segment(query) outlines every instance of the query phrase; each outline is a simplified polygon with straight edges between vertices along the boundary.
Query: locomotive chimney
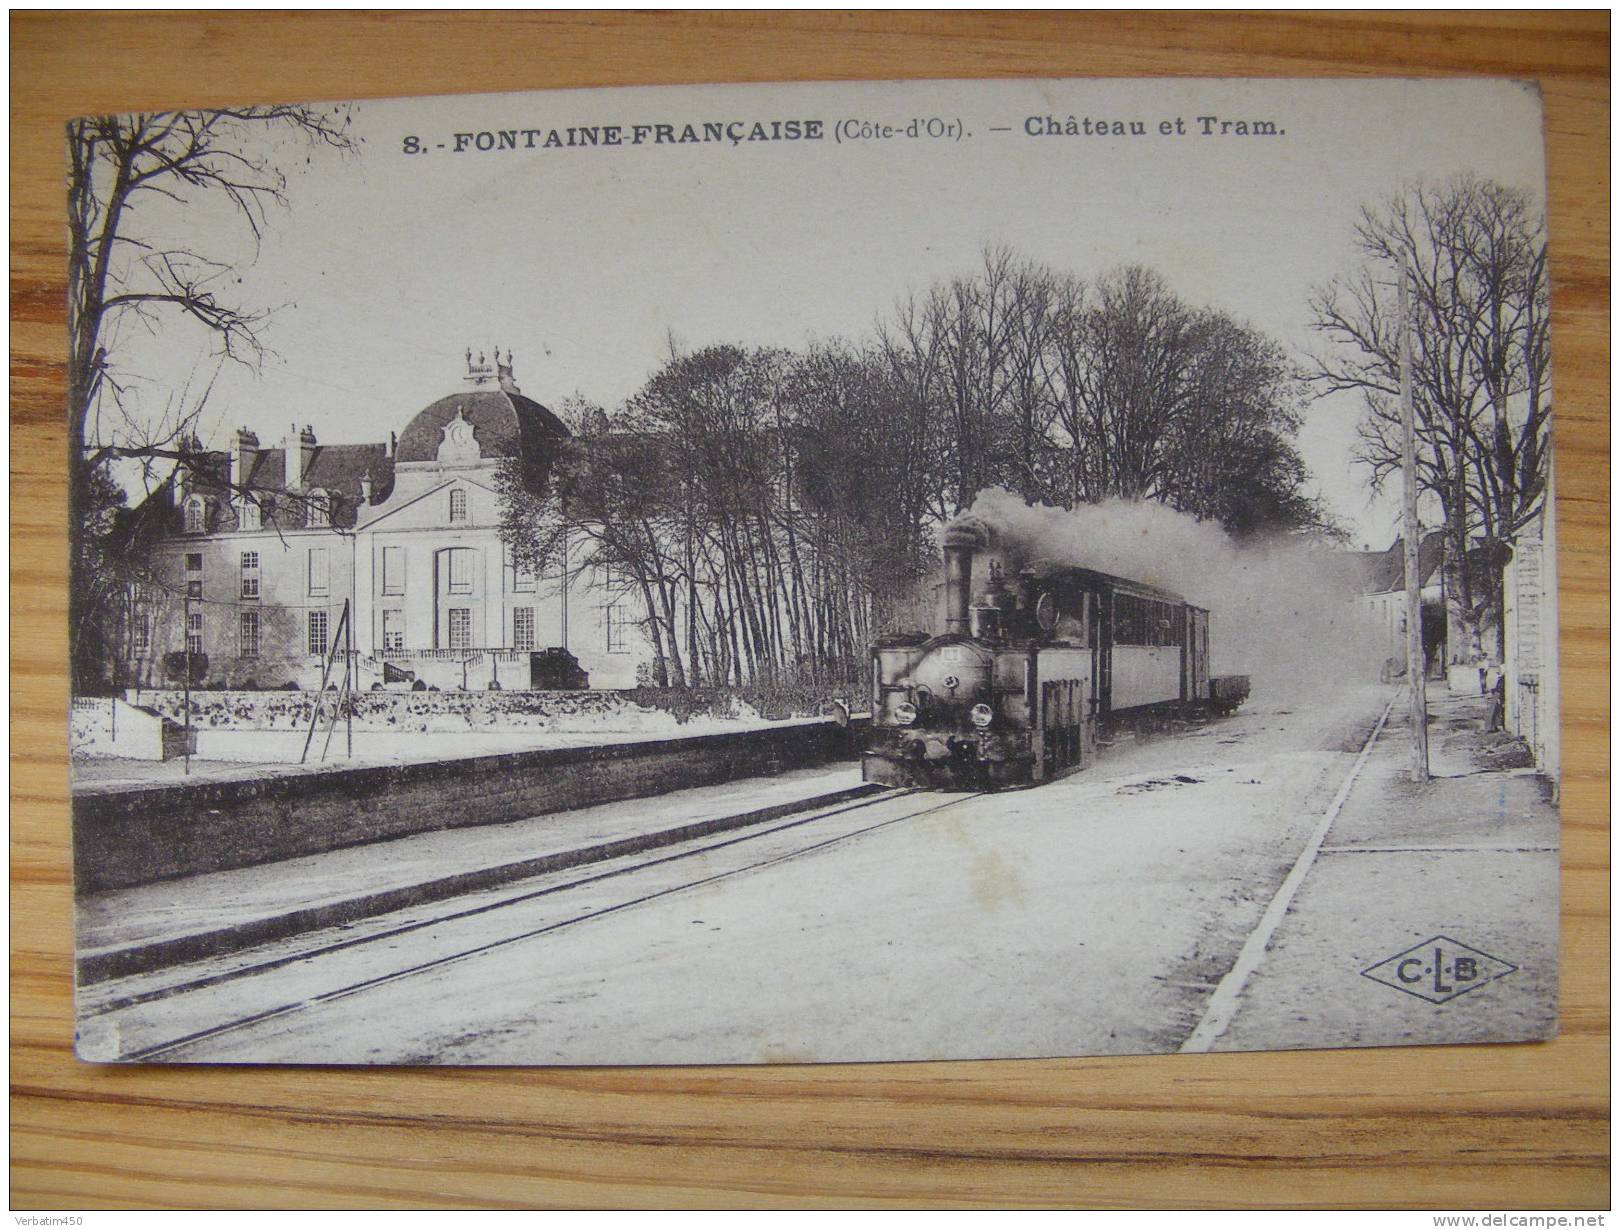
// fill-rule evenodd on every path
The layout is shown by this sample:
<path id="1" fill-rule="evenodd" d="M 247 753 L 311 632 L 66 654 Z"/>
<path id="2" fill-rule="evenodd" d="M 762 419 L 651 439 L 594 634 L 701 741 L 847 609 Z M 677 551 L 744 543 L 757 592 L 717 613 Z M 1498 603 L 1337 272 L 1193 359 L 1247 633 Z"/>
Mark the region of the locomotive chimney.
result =
<path id="1" fill-rule="evenodd" d="M 947 527 L 943 536 L 943 552 L 946 570 L 945 593 L 945 629 L 947 633 L 969 634 L 970 630 L 969 614 L 974 553 L 987 545 L 984 531 L 974 522 L 959 521 Z"/>

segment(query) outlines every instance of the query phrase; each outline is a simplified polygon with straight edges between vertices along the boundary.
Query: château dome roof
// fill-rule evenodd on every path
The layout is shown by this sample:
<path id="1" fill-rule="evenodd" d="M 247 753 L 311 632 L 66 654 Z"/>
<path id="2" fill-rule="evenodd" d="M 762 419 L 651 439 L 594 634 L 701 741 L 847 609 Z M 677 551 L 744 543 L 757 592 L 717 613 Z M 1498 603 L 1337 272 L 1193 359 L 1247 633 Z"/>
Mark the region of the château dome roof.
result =
<path id="1" fill-rule="evenodd" d="M 546 407 L 522 395 L 510 377 L 510 366 L 502 366 L 498 383 L 479 381 L 472 387 L 435 401 L 413 417 L 399 437 L 396 458 L 397 463 L 430 462 L 437 460 L 446 425 L 460 416 L 470 423 L 483 458 L 549 456 L 559 442 L 571 434 L 561 420 Z"/>

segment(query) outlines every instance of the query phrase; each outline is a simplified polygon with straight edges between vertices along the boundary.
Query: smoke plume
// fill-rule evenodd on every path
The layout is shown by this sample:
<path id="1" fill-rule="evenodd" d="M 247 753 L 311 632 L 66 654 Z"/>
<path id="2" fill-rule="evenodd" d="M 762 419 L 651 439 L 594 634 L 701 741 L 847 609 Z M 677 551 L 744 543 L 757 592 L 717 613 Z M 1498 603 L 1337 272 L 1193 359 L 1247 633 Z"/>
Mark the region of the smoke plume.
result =
<path id="1" fill-rule="evenodd" d="M 984 491 L 954 525 L 970 521 L 990 531 L 992 545 L 975 566 L 974 591 L 983 587 L 989 558 L 998 560 L 1008 577 L 1029 566 L 1040 576 L 1058 567 L 1080 566 L 1169 590 L 1210 611 L 1210 653 L 1212 674 L 1250 674 L 1256 700 L 1282 701 L 1378 680 L 1383 643 L 1354 604 L 1357 575 L 1343 551 L 1287 539 L 1239 545 L 1213 522 L 1202 522 L 1159 503 L 1112 500 L 1071 510 L 1028 505 L 1002 488 Z"/>

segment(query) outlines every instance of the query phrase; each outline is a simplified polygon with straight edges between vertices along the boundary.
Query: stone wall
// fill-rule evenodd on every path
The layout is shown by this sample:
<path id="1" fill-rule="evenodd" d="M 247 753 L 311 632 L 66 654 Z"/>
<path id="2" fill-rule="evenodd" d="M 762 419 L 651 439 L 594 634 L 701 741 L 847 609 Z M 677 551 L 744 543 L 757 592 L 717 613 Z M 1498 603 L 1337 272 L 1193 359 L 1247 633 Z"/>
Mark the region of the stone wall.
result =
<path id="1" fill-rule="evenodd" d="M 498 822 L 802 767 L 855 756 L 858 727 L 817 720 L 746 731 L 581 748 L 540 750 L 406 765 L 295 769 L 228 780 L 206 779 L 144 787 L 87 785 L 74 791 L 74 870 L 79 892 L 93 892 L 289 858 L 421 832 Z"/>

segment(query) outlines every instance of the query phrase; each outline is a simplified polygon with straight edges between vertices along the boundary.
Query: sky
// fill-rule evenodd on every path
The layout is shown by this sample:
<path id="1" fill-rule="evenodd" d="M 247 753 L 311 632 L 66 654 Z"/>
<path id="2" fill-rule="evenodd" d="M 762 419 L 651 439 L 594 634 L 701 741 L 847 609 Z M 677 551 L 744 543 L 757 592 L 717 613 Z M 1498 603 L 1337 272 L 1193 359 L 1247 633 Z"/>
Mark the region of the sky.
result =
<path id="1" fill-rule="evenodd" d="M 549 405 L 577 392 L 610 407 L 636 392 L 676 343 L 802 346 L 811 339 L 862 336 L 906 294 L 975 268 L 985 247 L 999 244 L 1053 268 L 1090 277 L 1127 262 L 1150 265 L 1189 303 L 1221 309 L 1274 337 L 1296 355 L 1319 343 L 1308 330 L 1310 289 L 1357 264 L 1352 230 L 1361 205 L 1389 199 L 1406 181 L 1472 172 L 1545 197 L 1539 98 L 1531 87 L 1499 80 L 1271 81 L 1140 79 L 716 86 L 469 96 L 354 103 L 351 114 L 360 149 L 348 156 L 287 141 L 274 152 L 289 174 L 286 208 L 272 210 L 256 250 L 237 219 L 219 208 L 149 207 L 138 224 L 236 264 L 223 290 L 274 311 L 262 334 L 272 352 L 256 371 L 200 357 L 199 337 L 174 329 L 152 337 L 126 325 L 123 352 L 151 378 L 139 388 L 149 410 L 209 388 L 203 422 L 215 447 L 245 424 L 268 446 L 305 422 L 327 443 L 383 440 L 429 403 L 463 386 L 465 350 L 511 349 L 522 391 Z M 1370 498 L 1363 468 L 1351 464 L 1360 399 L 1344 395 L 1314 403 L 1298 441 L 1317 489 L 1359 545 L 1388 546 L 1399 519 L 1393 495 Z M 619 125 L 621 144 L 544 148 L 549 132 Z M 720 141 L 661 142 L 655 124 L 702 136 L 704 122 L 725 125 Z M 785 134 L 819 120 L 820 139 L 731 140 L 732 136 Z M 517 148 L 479 150 L 477 134 L 515 131 Z M 888 125 L 896 135 L 864 138 L 861 125 Z"/>

